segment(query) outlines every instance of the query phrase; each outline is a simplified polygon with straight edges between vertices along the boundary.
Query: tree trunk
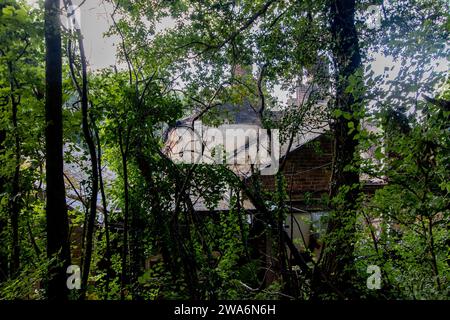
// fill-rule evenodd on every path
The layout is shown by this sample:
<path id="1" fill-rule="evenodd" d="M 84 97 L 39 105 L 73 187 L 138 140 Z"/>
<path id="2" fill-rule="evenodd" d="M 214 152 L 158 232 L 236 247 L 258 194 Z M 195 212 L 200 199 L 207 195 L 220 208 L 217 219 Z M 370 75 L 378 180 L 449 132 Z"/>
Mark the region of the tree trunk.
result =
<path id="1" fill-rule="evenodd" d="M 12 191 L 10 195 L 10 213 L 12 237 L 12 252 L 10 270 L 11 277 L 16 276 L 20 266 L 20 256 L 19 233 L 20 194 L 20 158 L 21 156 L 20 139 L 18 131 L 18 121 L 17 114 L 20 101 L 20 95 L 17 99 L 15 96 L 15 80 L 13 74 L 14 72 L 12 62 L 8 62 L 8 66 L 10 87 L 10 95 L 12 110 L 12 119 L 14 143 L 14 172 L 12 182 Z"/>
<path id="2" fill-rule="evenodd" d="M 45 0 L 45 34 L 46 56 L 46 100 L 45 104 L 46 124 L 45 136 L 46 144 L 46 189 L 47 243 L 47 255 L 49 259 L 56 258 L 49 266 L 49 278 L 47 286 L 47 295 L 50 300 L 67 300 L 68 290 L 66 284 L 66 270 L 70 263 L 70 249 L 68 235 L 68 223 L 67 208 L 65 198 L 65 188 L 63 174 L 63 129 L 62 106 L 62 58 L 61 45 L 59 0 Z"/>
<path id="3" fill-rule="evenodd" d="M 82 68 L 82 84 L 81 88 L 82 92 L 81 98 L 82 110 L 82 128 L 84 137 L 89 151 L 91 166 L 91 195 L 89 201 L 89 209 L 86 239 L 84 263 L 82 277 L 82 295 L 84 295 L 87 288 L 88 279 L 90 270 L 93 242 L 93 236 L 96 218 L 97 199 L 98 189 L 98 169 L 96 149 L 95 145 L 89 125 L 88 107 L 87 76 L 87 67 L 82 38 L 79 29 L 77 33 L 80 52 Z"/>
<path id="4" fill-rule="evenodd" d="M 341 115 L 334 118 L 331 127 L 334 137 L 333 165 L 330 192 L 330 197 L 332 201 L 332 211 L 328 220 L 327 235 L 321 264 L 315 271 L 315 295 L 329 291 L 330 285 L 347 297 L 352 295 L 353 261 L 354 237 L 356 213 L 356 202 L 359 191 L 359 175 L 354 165 L 354 159 L 358 142 L 355 138 L 360 119 L 360 104 L 361 98 L 351 91 L 346 90 L 349 86 L 351 77 L 361 68 L 361 58 L 354 18 L 355 12 L 355 0 L 332 0 L 328 1 L 329 11 L 330 31 L 333 40 L 332 47 L 333 60 L 336 68 L 335 73 L 336 92 L 334 108 L 351 116 L 346 118 Z M 336 201 L 338 195 L 343 197 Z M 347 170 L 351 164 L 353 169 Z"/>
<path id="5" fill-rule="evenodd" d="M 124 212 L 123 235 L 122 261 L 121 263 L 122 267 L 121 280 L 121 300 L 125 300 L 125 287 L 128 283 L 128 272 L 127 274 L 128 264 L 127 262 L 128 258 L 128 233 L 129 211 L 129 197 L 128 174 L 127 156 L 128 152 L 128 139 L 123 139 L 122 129 L 118 129 L 119 137 L 119 143 L 121 155 L 122 163 L 123 176 L 124 192 Z"/>
<path id="6" fill-rule="evenodd" d="M 8 278 L 9 270 L 8 256 L 6 248 L 0 246 L 0 284 Z M 0 215 L 0 243 L 7 243 L 7 238 L 6 233 L 8 222 L 7 224 L 7 219 Z M 4 142 L 6 138 L 6 134 L 5 130 L 0 130 L 0 153 L 3 157 L 4 147 Z M 6 180 L 4 176 L 0 174 L 0 194 L 4 194 L 5 190 L 5 186 Z M 3 110 L 0 111 L 3 112 Z"/>
<path id="7" fill-rule="evenodd" d="M 106 245 L 105 258 L 106 262 L 105 291 L 109 293 L 109 285 L 111 273 L 111 266 L 112 268 L 111 259 L 111 249 L 109 228 L 109 214 L 107 206 L 106 197 L 102 172 L 102 152 L 100 139 L 97 128 L 95 124 L 95 120 L 91 120 L 95 128 L 93 128 L 97 143 L 98 170 L 99 176 L 99 185 L 101 196 L 103 209 L 104 219 L 105 237 Z"/>
<path id="8" fill-rule="evenodd" d="M 81 299 L 85 298 L 90 270 L 93 246 L 93 236 L 95 227 L 97 203 L 98 185 L 99 173 L 98 169 L 96 145 L 94 141 L 93 134 L 90 128 L 89 120 L 93 121 L 89 114 L 88 80 L 87 77 L 87 62 L 84 49 L 83 36 L 77 24 L 75 22 L 74 26 L 80 54 L 82 77 L 81 87 L 76 85 L 81 98 L 82 126 L 83 135 L 88 148 L 91 165 L 91 194 L 89 200 L 89 205 L 87 209 L 87 218 L 85 221 L 85 229 L 86 227 L 85 238 L 84 255 L 83 260 L 81 286 Z M 68 6 L 73 7 L 73 4 L 71 0 L 65 0 L 66 10 L 68 9 Z M 75 74 L 72 74 L 74 81 L 76 81 Z M 69 41 L 69 50 L 71 50 L 70 45 Z M 69 63 L 74 64 L 71 60 Z M 73 72 L 73 67 L 70 68 Z"/>

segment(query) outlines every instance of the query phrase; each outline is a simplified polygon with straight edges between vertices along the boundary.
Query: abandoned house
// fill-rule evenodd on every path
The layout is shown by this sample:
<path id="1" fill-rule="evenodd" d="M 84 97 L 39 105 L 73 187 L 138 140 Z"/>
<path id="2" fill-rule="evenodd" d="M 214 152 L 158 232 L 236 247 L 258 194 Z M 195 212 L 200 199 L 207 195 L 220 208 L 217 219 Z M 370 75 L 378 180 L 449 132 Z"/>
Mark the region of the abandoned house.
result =
<path id="1" fill-rule="evenodd" d="M 317 253 L 321 250 L 317 240 L 324 227 L 321 217 L 327 214 L 328 208 L 325 200 L 329 193 L 333 155 L 333 140 L 327 121 L 313 119 L 309 125 L 304 125 L 292 139 L 280 144 L 277 150 L 278 169 L 283 173 L 286 183 L 286 191 L 288 195 L 287 204 L 289 212 L 284 225 L 285 230 L 293 241 L 299 252 L 304 252 L 306 248 Z M 262 130 L 260 114 L 247 102 L 239 106 L 225 105 L 217 107 L 220 113 L 226 115 L 225 123 L 213 129 L 203 126 L 200 134 L 193 121 L 194 117 L 189 117 L 178 122 L 176 127 L 172 128 L 168 132 L 164 151 L 173 161 L 190 159 L 195 161 L 195 156 L 198 152 L 198 140 L 191 140 L 196 136 L 200 136 L 200 143 L 207 148 L 212 149 L 210 142 L 215 139 L 210 133 L 218 130 L 223 132 L 228 128 L 242 128 L 245 136 L 240 138 L 240 142 L 233 141 L 234 151 L 234 159 L 241 157 L 247 159 L 248 151 L 260 136 L 248 134 L 248 129 Z M 266 191 L 275 191 L 276 185 L 276 172 L 264 174 L 267 166 L 259 165 L 262 189 Z M 253 167 L 244 161 L 239 163 L 227 162 L 229 168 L 244 180 L 251 179 Z M 299 85 L 296 91 L 296 96 L 291 102 L 299 107 L 308 93 L 308 85 Z M 224 193 L 222 198 L 212 211 L 218 212 L 227 212 L 230 208 L 230 194 Z M 375 180 L 361 177 L 365 185 L 364 191 L 371 193 L 377 188 L 384 184 L 384 180 Z M 193 197 L 192 201 L 196 211 L 205 213 L 210 212 L 212 208 L 206 206 L 201 196 Z M 242 201 L 242 207 L 251 215 L 257 214 L 256 208 L 243 196 Z M 282 111 L 272 111 L 268 115 L 275 119 L 282 117 Z M 320 100 L 315 110 L 322 108 L 327 104 Z M 264 244 L 258 244 L 263 251 L 268 251 Z M 216 142 L 216 146 L 224 141 Z"/>

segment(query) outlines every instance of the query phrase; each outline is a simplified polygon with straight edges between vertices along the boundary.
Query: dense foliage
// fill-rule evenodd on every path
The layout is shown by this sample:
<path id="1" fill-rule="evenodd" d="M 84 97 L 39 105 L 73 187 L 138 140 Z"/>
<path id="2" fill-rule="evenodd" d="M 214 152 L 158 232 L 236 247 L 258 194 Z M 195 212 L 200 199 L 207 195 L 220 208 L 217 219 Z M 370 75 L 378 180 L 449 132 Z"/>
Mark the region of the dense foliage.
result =
<path id="1" fill-rule="evenodd" d="M 447 67 L 449 25 L 447 1 L 425 0 L 383 1 L 305 0 L 187 1 L 106 0 L 111 25 L 107 35 L 117 38 L 119 65 L 99 70 L 89 69 L 84 50 L 82 29 L 56 26 L 62 30 L 62 71 L 64 175 L 69 236 L 71 264 L 81 266 L 81 290 L 70 290 L 58 299 L 367 299 L 448 299 L 450 288 L 450 92 Z M 46 101 L 55 89 L 46 87 L 45 19 L 43 3 L 32 6 L 24 0 L 0 0 L 0 299 L 48 299 L 48 286 L 58 279 L 50 270 L 61 261 L 49 253 L 46 170 Z M 251 178 L 244 179 L 226 165 L 186 164 L 175 163 L 163 152 L 169 131 L 187 117 L 212 125 L 222 124 L 230 115 L 219 112 L 225 104 L 250 105 L 266 129 L 279 129 L 281 142 L 290 146 L 294 137 L 326 124 L 335 149 L 329 195 L 314 200 L 329 208 L 329 214 L 315 224 L 305 221 L 319 235 L 320 253 L 308 248 L 284 230 L 292 213 L 287 177 L 281 170 L 274 176 L 275 190 L 265 189 L 259 171 L 253 168 Z M 310 94 L 297 105 L 281 100 L 279 91 L 293 92 L 307 78 Z M 369 265 L 380 267 L 382 287 L 374 290 L 367 285 Z M 370 6 L 379 8 L 380 25 L 367 24 Z M 362 177 L 379 183 L 375 191 L 366 192 Z M 73 1 L 64 0 L 60 4 L 64 20 Z M 376 62 L 390 60 L 392 65 L 376 71 Z M 167 18 L 173 26 L 159 32 L 157 27 Z M 226 193 L 229 206 L 224 210 L 216 210 Z M 198 197 L 207 210 L 198 211 Z"/>

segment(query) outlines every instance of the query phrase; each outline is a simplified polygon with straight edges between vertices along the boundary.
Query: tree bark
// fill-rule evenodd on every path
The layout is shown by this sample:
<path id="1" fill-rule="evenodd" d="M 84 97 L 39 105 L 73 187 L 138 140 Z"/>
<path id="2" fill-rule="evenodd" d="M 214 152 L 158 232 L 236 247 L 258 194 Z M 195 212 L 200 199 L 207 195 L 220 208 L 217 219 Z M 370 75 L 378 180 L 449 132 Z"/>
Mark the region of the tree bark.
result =
<path id="1" fill-rule="evenodd" d="M 9 267 L 7 249 L 0 247 L 0 284 L 5 281 L 8 277 L 9 271 Z M 8 223 L 6 218 L 0 215 L 0 243 L 6 243 L 7 239 L 6 232 Z M 4 146 L 4 142 L 6 138 L 6 130 L 0 130 L 0 154 L 4 154 L 3 153 L 5 149 Z M 0 174 L 0 194 L 4 194 L 5 190 L 5 186 L 6 180 L 4 176 Z M 2 109 L 1 112 L 5 112 Z"/>
<path id="2" fill-rule="evenodd" d="M 89 114 L 88 80 L 87 77 L 87 62 L 84 48 L 83 37 L 81 30 L 75 22 L 75 35 L 77 40 L 81 63 L 82 81 L 81 86 L 76 84 L 77 89 L 81 98 L 82 126 L 83 135 L 88 148 L 91 165 L 91 194 L 89 200 L 89 206 L 87 209 L 87 218 L 85 222 L 85 226 L 86 230 L 85 235 L 85 244 L 82 270 L 81 289 L 81 299 L 85 298 L 90 270 L 93 247 L 93 237 L 95 226 L 97 207 L 98 184 L 99 176 L 96 146 L 90 126 L 89 120 L 93 121 Z M 73 4 L 71 0 L 65 0 L 66 11 L 68 6 L 73 7 Z M 76 82 L 75 74 L 71 75 Z M 70 45 L 69 41 L 69 50 L 71 50 Z M 71 60 L 69 63 L 74 64 Z M 71 67 L 72 73 L 73 71 L 73 67 Z"/>
<path id="3" fill-rule="evenodd" d="M 12 190 L 9 203 L 10 207 L 10 214 L 12 237 L 12 252 L 10 268 L 10 273 L 11 277 L 15 276 L 19 270 L 20 264 L 19 226 L 20 198 L 20 158 L 21 156 L 20 139 L 18 131 L 18 119 L 17 114 L 20 101 L 20 96 L 16 98 L 15 93 L 16 89 L 14 75 L 13 65 L 11 61 L 9 61 L 8 66 L 10 89 L 10 97 L 12 109 L 12 119 L 14 143 L 14 172 L 12 182 Z"/>
<path id="4" fill-rule="evenodd" d="M 357 32 L 355 26 L 355 0 L 330 0 L 328 4 L 330 28 L 330 33 L 333 40 L 332 47 L 333 61 L 336 67 L 335 76 L 336 90 L 335 94 L 334 109 L 349 114 L 351 118 L 340 116 L 336 116 L 331 123 L 331 129 L 334 135 L 334 145 L 332 174 L 330 190 L 330 197 L 332 201 L 332 211 L 328 220 L 327 237 L 321 263 L 315 271 L 314 292 L 313 296 L 329 291 L 329 286 L 332 285 L 346 296 L 352 295 L 352 279 L 355 273 L 352 271 L 356 212 L 356 202 L 359 191 L 359 175 L 355 167 L 349 171 L 347 166 L 353 166 L 358 142 L 355 138 L 359 124 L 360 116 L 358 112 L 360 99 L 355 93 L 346 90 L 349 86 L 351 77 L 361 68 L 361 58 Z M 336 201 L 338 194 L 341 198 Z"/>
<path id="5" fill-rule="evenodd" d="M 76 33 L 80 54 L 82 74 L 81 95 L 82 125 L 83 136 L 88 147 L 91 165 L 91 195 L 89 201 L 89 209 L 88 213 L 85 252 L 82 274 L 82 293 L 81 297 L 84 298 L 87 288 L 92 256 L 93 244 L 93 236 L 95 224 L 97 204 L 98 184 L 98 168 L 96 148 L 92 133 L 89 124 L 89 114 L 88 105 L 89 107 L 88 92 L 87 64 L 84 47 L 83 38 L 81 30 L 77 28 Z M 72 0 L 67 0 L 68 4 L 72 6 Z"/>
<path id="6" fill-rule="evenodd" d="M 111 273 L 111 248 L 109 228 L 109 214 L 107 206 L 106 195 L 105 191 L 102 170 L 102 152 L 100 139 L 97 128 L 95 124 L 95 120 L 93 120 L 94 128 L 93 128 L 97 143 L 98 170 L 99 174 L 99 185 L 101 196 L 103 209 L 104 219 L 105 237 L 106 245 L 105 258 L 107 266 L 106 265 L 105 287 L 105 291 L 109 293 L 109 285 Z"/>
<path id="7" fill-rule="evenodd" d="M 82 66 L 82 84 L 81 88 L 82 92 L 81 98 L 82 112 L 82 128 L 84 137 L 89 151 L 91 166 L 91 194 L 89 202 L 89 209 L 86 239 L 85 253 L 82 277 L 82 296 L 86 292 L 91 262 L 93 242 L 93 236 L 95 224 L 97 203 L 98 185 L 98 169 L 96 149 L 92 134 L 89 127 L 88 104 L 88 93 L 87 88 L 88 84 L 87 79 L 87 67 L 82 37 L 80 30 L 77 30 L 77 34 Z"/>
<path id="8" fill-rule="evenodd" d="M 46 192 L 47 244 L 47 255 L 49 259 L 53 259 L 48 268 L 49 278 L 47 285 L 47 295 L 50 300 L 65 300 L 68 296 L 68 290 L 66 284 L 66 270 L 70 263 L 70 248 L 68 234 L 68 220 L 63 173 L 63 128 L 62 105 L 62 60 L 59 10 L 60 0 L 45 0 L 45 35 L 46 57 L 46 100 L 45 104 L 46 126 L 45 134 L 46 148 Z"/>
<path id="9" fill-rule="evenodd" d="M 121 300 L 125 300 L 125 288 L 128 283 L 128 271 L 128 239 L 129 207 L 129 197 L 128 174 L 128 138 L 123 138 L 122 130 L 120 127 L 118 131 L 119 144 L 122 162 L 123 177 L 124 191 L 124 212 L 123 235 L 123 245 L 121 267 L 122 265 L 121 282 Z"/>

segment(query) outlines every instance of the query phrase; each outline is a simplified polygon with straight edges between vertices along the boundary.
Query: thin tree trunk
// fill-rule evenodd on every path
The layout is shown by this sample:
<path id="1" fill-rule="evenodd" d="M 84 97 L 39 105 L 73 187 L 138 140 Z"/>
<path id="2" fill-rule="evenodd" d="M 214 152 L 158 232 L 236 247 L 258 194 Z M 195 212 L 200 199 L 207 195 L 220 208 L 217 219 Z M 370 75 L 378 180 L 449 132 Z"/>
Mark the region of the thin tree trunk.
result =
<path id="1" fill-rule="evenodd" d="M 82 116 L 82 126 L 83 134 L 89 151 L 91 166 L 91 195 L 89 201 L 89 208 L 87 226 L 85 249 L 84 261 L 82 273 L 82 297 L 83 299 L 86 292 L 90 269 L 93 245 L 93 236 L 96 218 L 97 199 L 98 189 L 98 169 L 96 149 L 95 145 L 89 125 L 88 106 L 88 92 L 87 85 L 88 87 L 87 74 L 87 65 L 81 31 L 77 28 L 77 35 L 79 48 L 80 52 L 82 72 L 82 84 L 81 88 L 82 92 L 81 96 Z"/>
<path id="2" fill-rule="evenodd" d="M 109 216 L 106 199 L 106 194 L 105 194 L 103 177 L 102 170 L 102 152 L 100 139 L 96 125 L 95 127 L 95 122 L 93 119 L 92 123 L 94 124 L 94 133 L 96 138 L 97 144 L 98 169 L 99 175 L 99 184 L 102 202 L 104 218 L 105 237 L 106 243 L 106 248 L 105 257 L 107 265 L 106 269 L 105 286 L 105 291 L 109 293 L 109 285 L 111 269 L 111 250 L 109 228 Z"/>
<path id="3" fill-rule="evenodd" d="M 119 129 L 119 143 L 122 161 L 123 176 L 124 192 L 124 212 L 123 235 L 122 265 L 121 284 L 121 300 L 125 300 L 125 287 L 128 282 L 128 276 L 127 272 L 128 266 L 127 260 L 128 254 L 128 233 L 129 211 L 129 198 L 128 177 L 127 154 L 127 142 L 125 142 L 125 147 L 121 129 Z"/>
<path id="4" fill-rule="evenodd" d="M 14 277 L 18 272 L 20 265 L 20 256 L 19 233 L 19 223 L 20 201 L 20 158 L 21 156 L 20 139 L 18 131 L 18 120 L 17 118 L 18 106 L 20 102 L 20 97 L 16 100 L 15 93 L 15 87 L 13 73 L 13 66 L 11 62 L 8 62 L 9 79 L 11 92 L 10 96 L 12 108 L 12 118 L 14 142 L 14 173 L 12 183 L 12 191 L 10 197 L 10 210 L 12 238 L 12 255 L 10 269 L 11 276 Z"/>
<path id="5" fill-rule="evenodd" d="M 91 194 L 89 200 L 89 206 L 88 211 L 85 238 L 86 236 L 85 245 L 84 258 L 83 260 L 81 286 L 81 298 L 84 299 L 86 293 L 91 263 L 93 247 L 93 236 L 96 218 L 98 186 L 98 169 L 96 148 L 89 122 L 89 106 L 88 89 L 87 66 L 82 33 L 78 26 L 75 22 L 75 34 L 77 39 L 81 62 L 82 80 L 81 87 L 77 86 L 80 91 L 81 100 L 82 122 L 82 129 L 84 138 L 88 148 L 91 165 Z M 73 5 L 71 0 L 65 0 L 66 8 L 67 10 L 67 5 L 72 7 Z"/>
<path id="6" fill-rule="evenodd" d="M 68 220 L 63 173 L 63 128 L 62 105 L 62 63 L 59 0 L 45 0 L 45 34 L 46 56 L 46 100 L 45 104 L 46 124 L 45 136 L 46 144 L 46 173 L 47 201 L 46 206 L 47 228 L 47 255 L 49 259 L 57 258 L 49 264 L 49 279 L 47 287 L 47 295 L 50 300 L 67 300 L 68 292 L 66 284 L 66 270 L 70 263 L 70 248 L 68 234 Z"/>
<path id="7" fill-rule="evenodd" d="M 8 278 L 9 270 L 8 256 L 7 252 L 4 248 L 0 248 L 0 283 L 4 282 Z M 6 243 L 7 239 L 6 233 L 8 222 L 7 224 L 7 219 L 0 216 L 0 243 Z M 0 153 L 2 156 L 5 149 L 3 144 L 5 140 L 6 136 L 5 130 L 0 130 Z M 6 180 L 4 176 L 0 176 L 0 194 L 4 194 L 5 190 L 5 186 Z M 0 111 L 3 112 L 3 110 Z"/>

